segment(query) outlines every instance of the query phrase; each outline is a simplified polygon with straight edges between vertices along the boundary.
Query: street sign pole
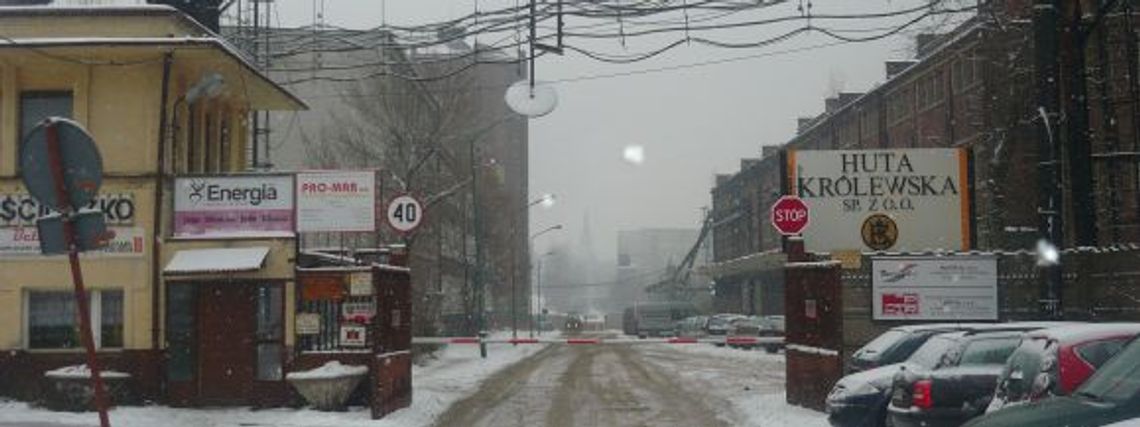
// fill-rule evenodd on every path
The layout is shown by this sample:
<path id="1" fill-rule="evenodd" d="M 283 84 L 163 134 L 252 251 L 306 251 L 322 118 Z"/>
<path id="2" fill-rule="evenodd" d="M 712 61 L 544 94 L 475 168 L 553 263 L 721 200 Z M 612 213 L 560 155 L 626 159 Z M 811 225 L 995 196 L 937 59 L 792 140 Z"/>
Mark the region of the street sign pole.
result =
<path id="1" fill-rule="evenodd" d="M 101 427 L 110 427 L 106 395 L 96 354 L 90 319 L 90 309 L 78 256 L 79 249 L 74 225 L 70 219 L 74 212 L 64 172 L 63 157 L 60 146 L 57 122 L 49 122 L 45 129 L 47 151 L 50 170 L 54 179 L 56 195 L 63 220 L 64 236 L 68 253 L 78 311 L 81 337 L 86 350 L 87 364 L 93 380 L 95 404 L 99 413 Z"/>

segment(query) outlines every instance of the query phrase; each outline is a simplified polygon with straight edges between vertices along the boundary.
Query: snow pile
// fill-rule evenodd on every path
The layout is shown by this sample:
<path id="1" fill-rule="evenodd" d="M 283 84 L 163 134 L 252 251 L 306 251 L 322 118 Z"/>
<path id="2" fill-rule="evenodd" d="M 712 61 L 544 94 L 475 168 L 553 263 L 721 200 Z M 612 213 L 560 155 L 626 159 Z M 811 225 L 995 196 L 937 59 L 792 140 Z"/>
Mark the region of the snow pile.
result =
<path id="1" fill-rule="evenodd" d="M 294 372 L 287 374 L 286 379 L 293 379 L 302 380 L 313 379 L 330 379 L 350 376 L 363 375 L 368 372 L 368 368 L 364 366 L 343 365 L 338 361 L 330 361 L 320 367 L 311 370 Z"/>
<path id="2" fill-rule="evenodd" d="M 44 376 L 51 378 L 72 379 L 76 379 L 91 378 L 91 372 L 85 363 L 81 365 L 68 366 L 45 372 Z M 127 378 L 131 376 L 126 373 L 109 370 L 100 370 L 100 374 L 101 378 Z"/>

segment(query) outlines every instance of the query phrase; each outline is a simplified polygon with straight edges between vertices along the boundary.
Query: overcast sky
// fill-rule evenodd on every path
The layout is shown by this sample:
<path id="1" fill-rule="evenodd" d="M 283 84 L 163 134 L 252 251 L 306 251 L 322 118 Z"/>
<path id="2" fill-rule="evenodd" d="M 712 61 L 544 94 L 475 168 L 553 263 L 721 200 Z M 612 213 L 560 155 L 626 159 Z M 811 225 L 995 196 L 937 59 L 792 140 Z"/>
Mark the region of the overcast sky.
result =
<path id="1" fill-rule="evenodd" d="M 720 49 L 693 44 L 675 49 L 653 59 L 628 65 L 608 65 L 577 54 L 543 57 L 536 66 L 538 79 L 552 81 L 630 72 L 764 54 L 775 55 L 687 69 L 558 83 L 559 107 L 548 116 L 532 120 L 530 135 L 530 189 L 532 196 L 553 192 L 559 201 L 551 210 L 533 209 L 530 229 L 536 231 L 555 224 L 565 224 L 565 231 L 546 234 L 536 244 L 536 254 L 559 242 L 575 244 L 581 239 L 583 217 L 589 214 L 596 255 L 603 260 L 615 258 L 617 230 L 656 227 L 699 227 L 701 208 L 709 205 L 714 174 L 737 172 L 741 157 L 758 157 L 762 145 L 780 144 L 794 135 L 796 117 L 820 114 L 825 97 L 839 90 L 861 92 L 884 80 L 884 60 L 910 57 L 912 31 L 880 41 L 821 48 L 792 53 L 786 51 L 832 42 L 823 36 L 807 35 L 763 49 Z M 420 24 L 461 16 L 472 12 L 477 0 L 324 0 L 325 23 L 348 28 L 370 28 L 384 23 L 401 25 Z M 815 14 L 896 10 L 919 4 L 923 0 L 813 0 Z M 645 52 L 684 37 L 682 32 L 628 40 L 624 48 L 618 40 L 595 41 L 567 40 L 578 46 L 613 54 Z M 322 0 L 277 0 L 279 23 L 285 27 L 313 24 L 314 6 Z M 738 28 L 709 35 L 723 40 L 752 41 L 770 37 L 791 27 Z M 756 19 L 794 14 L 800 1 L 795 0 L 747 15 Z M 623 149 L 630 145 L 643 145 L 645 161 L 637 166 L 622 160 Z M 516 4 L 515 0 L 479 0 L 483 10 Z M 845 24 L 852 28 L 875 25 Z"/>

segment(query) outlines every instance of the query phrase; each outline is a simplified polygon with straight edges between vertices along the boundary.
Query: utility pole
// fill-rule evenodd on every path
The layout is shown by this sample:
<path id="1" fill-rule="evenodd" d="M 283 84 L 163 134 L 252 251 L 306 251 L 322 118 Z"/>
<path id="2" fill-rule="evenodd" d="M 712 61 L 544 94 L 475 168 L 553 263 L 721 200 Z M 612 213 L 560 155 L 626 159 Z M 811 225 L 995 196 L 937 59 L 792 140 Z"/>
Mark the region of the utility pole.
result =
<path id="1" fill-rule="evenodd" d="M 480 206 L 477 189 L 477 165 L 475 145 L 477 138 L 469 138 L 469 157 L 472 203 L 473 231 L 475 258 L 475 264 L 473 269 L 472 278 L 476 296 L 477 318 L 480 355 L 483 359 L 487 357 L 485 313 L 485 297 L 484 286 L 482 282 L 483 256 L 481 245 Z"/>
<path id="2" fill-rule="evenodd" d="M 1033 10 L 1036 89 L 1039 121 L 1037 154 L 1039 231 L 1042 238 L 1055 247 L 1063 247 L 1063 220 L 1061 199 L 1063 190 L 1059 184 L 1059 147 L 1056 127 L 1059 117 L 1059 5 L 1059 0 L 1035 0 Z M 1061 263 L 1051 263 L 1043 268 L 1039 304 L 1042 317 L 1049 319 L 1060 319 L 1063 315 L 1061 303 L 1063 277 Z"/>

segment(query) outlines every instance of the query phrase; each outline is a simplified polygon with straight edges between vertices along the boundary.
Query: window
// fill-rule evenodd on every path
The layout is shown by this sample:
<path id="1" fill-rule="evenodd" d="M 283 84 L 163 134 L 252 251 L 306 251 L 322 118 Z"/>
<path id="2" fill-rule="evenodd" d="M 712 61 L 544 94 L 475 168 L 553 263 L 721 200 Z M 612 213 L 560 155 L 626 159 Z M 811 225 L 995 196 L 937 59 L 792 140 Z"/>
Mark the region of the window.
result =
<path id="1" fill-rule="evenodd" d="M 1092 342 L 1083 345 L 1076 349 L 1080 357 L 1095 368 L 1098 368 L 1118 353 L 1127 343 L 1127 338 L 1112 339 Z"/>
<path id="2" fill-rule="evenodd" d="M 273 284 L 258 285 L 257 308 L 257 379 L 270 381 L 281 380 L 283 376 L 282 344 L 283 332 L 283 293 L 282 286 Z"/>
<path id="3" fill-rule="evenodd" d="M 196 359 L 194 340 L 195 332 L 195 309 L 196 305 L 195 286 L 187 284 L 173 284 L 167 287 L 167 323 L 166 334 L 168 359 L 166 364 L 167 378 L 172 381 L 188 381 L 194 378 Z"/>
<path id="4" fill-rule="evenodd" d="M 76 318 L 76 305 L 74 294 L 68 291 L 33 291 L 28 294 L 28 319 L 26 333 L 29 349 L 77 349 L 83 346 Z M 96 291 L 88 293 L 91 313 L 92 332 L 97 348 L 123 348 L 123 291 Z"/>
<path id="5" fill-rule="evenodd" d="M 988 339 L 971 342 L 966 348 L 958 364 L 959 366 L 980 365 L 1004 365 L 1007 360 L 1019 343 L 1019 338 L 1004 338 L 1002 339 Z"/>
<path id="6" fill-rule="evenodd" d="M 69 118 L 73 117 L 73 96 L 71 91 L 25 91 L 20 94 L 19 120 L 21 141 L 38 124 L 46 118 L 55 116 Z M 18 150 L 17 157 L 21 156 Z"/>

